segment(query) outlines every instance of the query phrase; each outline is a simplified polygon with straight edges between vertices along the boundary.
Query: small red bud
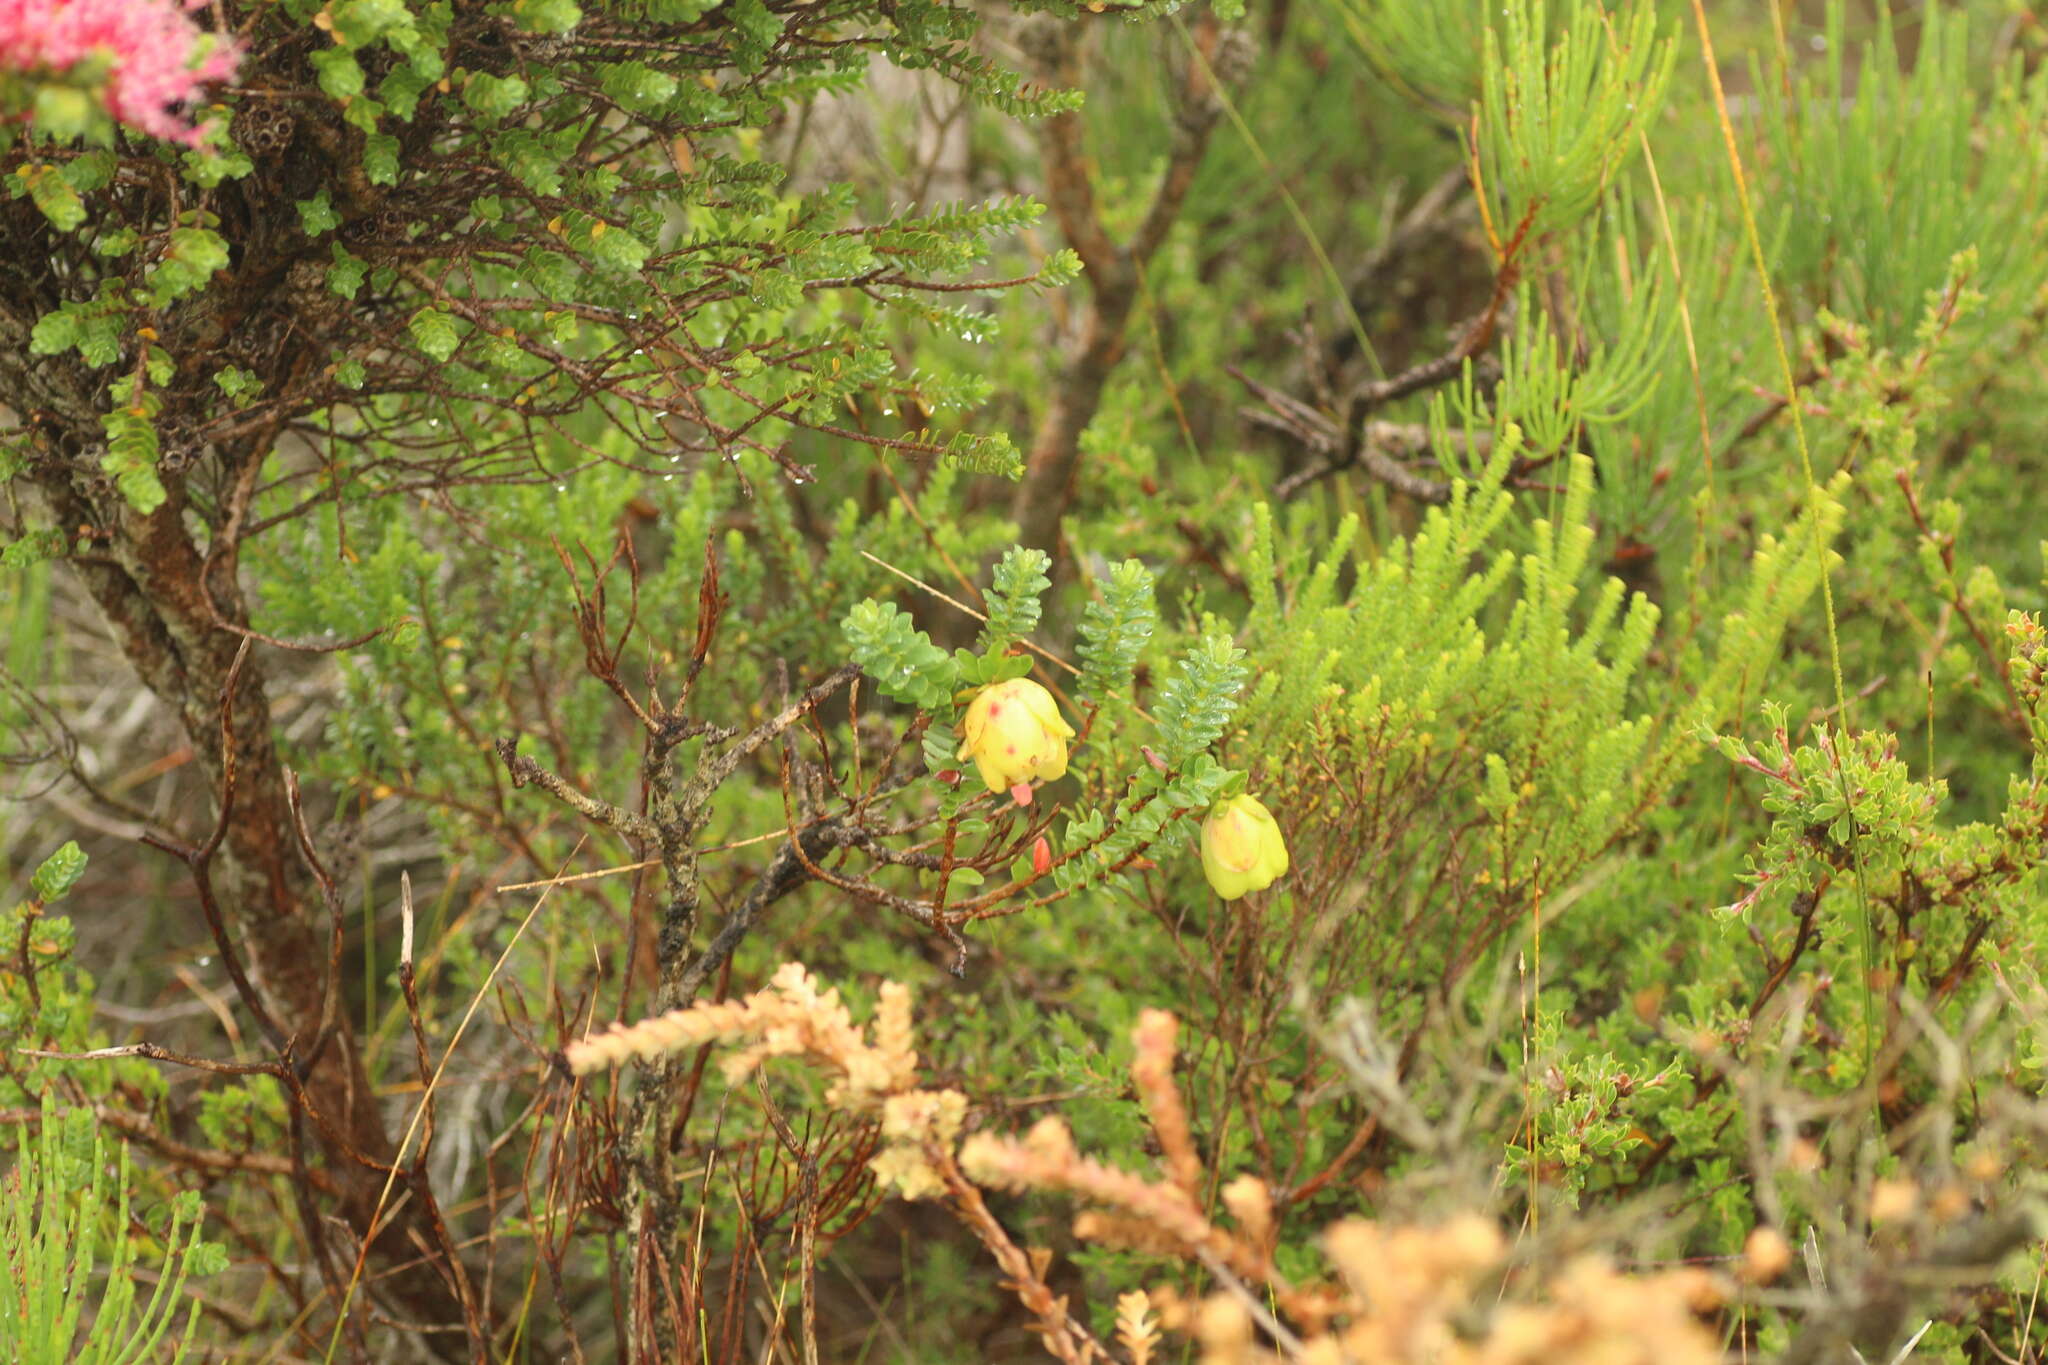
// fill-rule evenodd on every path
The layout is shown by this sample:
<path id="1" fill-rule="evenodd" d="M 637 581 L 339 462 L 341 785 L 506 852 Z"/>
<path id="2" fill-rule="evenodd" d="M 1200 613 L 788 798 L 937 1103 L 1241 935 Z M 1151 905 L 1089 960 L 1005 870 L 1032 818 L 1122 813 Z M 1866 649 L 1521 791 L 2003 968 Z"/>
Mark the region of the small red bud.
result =
<path id="1" fill-rule="evenodd" d="M 1033 790 L 1030 782 L 1020 782 L 1013 785 L 1008 791 L 1016 806 L 1025 807 L 1032 803 L 1033 795 Z"/>
<path id="2" fill-rule="evenodd" d="M 1052 864 L 1052 857 L 1049 843 L 1045 836 L 1041 835 L 1034 840 L 1032 847 L 1032 864 L 1034 875 L 1043 877 L 1050 871 Z"/>
<path id="3" fill-rule="evenodd" d="M 962 772 L 957 769 L 944 769 L 935 774 L 937 780 L 949 786 L 957 785 L 962 780 Z"/>
<path id="4" fill-rule="evenodd" d="M 1141 752 L 1146 761 L 1158 771 L 1164 773 L 1170 771 L 1170 765 L 1167 761 L 1148 746 L 1141 746 Z"/>

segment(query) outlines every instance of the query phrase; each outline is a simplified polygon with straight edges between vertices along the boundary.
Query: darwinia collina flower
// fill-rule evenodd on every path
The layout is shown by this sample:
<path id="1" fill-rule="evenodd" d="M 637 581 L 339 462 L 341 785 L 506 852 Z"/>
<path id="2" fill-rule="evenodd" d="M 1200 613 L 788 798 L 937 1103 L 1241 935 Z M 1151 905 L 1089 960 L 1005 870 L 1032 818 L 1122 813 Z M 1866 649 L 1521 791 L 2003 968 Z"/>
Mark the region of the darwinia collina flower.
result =
<path id="1" fill-rule="evenodd" d="M 1200 852 L 1205 874 L 1215 892 L 1225 900 L 1234 900 L 1252 891 L 1265 889 L 1289 869 L 1289 857 L 1281 831 L 1268 809 L 1253 796 L 1241 795 L 1217 803 L 1210 811 L 1201 829 Z"/>
<path id="2" fill-rule="evenodd" d="M 32 74 L 60 75 L 95 57 L 110 63 L 102 98 L 111 116 L 145 134 L 195 147 L 201 141 L 199 132 L 176 112 L 198 98 L 202 85 L 232 76 L 240 54 L 231 42 L 209 38 L 185 14 L 205 0 L 200 0 L 79 0 L 0 0 L 0 69 Z"/>
<path id="3" fill-rule="evenodd" d="M 992 684 L 978 692 L 968 707 L 963 724 L 963 741 L 956 758 L 973 761 L 991 792 L 1010 792 L 1020 805 L 1029 803 L 1031 782 L 1057 779 L 1065 774 L 1068 755 L 1067 741 L 1076 733 L 1061 717 L 1053 696 L 1037 682 L 1020 678 Z"/>

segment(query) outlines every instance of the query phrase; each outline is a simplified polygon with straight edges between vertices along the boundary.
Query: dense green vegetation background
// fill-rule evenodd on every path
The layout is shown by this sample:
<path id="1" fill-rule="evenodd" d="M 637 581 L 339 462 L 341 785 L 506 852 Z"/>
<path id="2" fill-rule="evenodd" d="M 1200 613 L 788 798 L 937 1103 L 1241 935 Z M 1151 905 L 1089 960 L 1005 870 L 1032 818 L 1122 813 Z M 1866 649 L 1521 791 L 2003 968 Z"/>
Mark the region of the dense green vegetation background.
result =
<path id="1" fill-rule="evenodd" d="M 1479 1213 L 1507 1237 L 1483 1274 L 1438 1268 L 1431 1324 L 1384 1359 L 1681 1360 L 1626 1321 L 1677 1265 L 1709 1271 L 1683 1314 L 1732 1358 L 2038 1360 L 2048 753 L 2042 499 L 2048 488 L 2048 15 L 2021 0 L 1935 6 L 1257 0 L 1206 7 L 527 0 L 505 4 L 229 0 L 196 17 L 241 35 L 243 65 L 186 150 L 92 119 L 58 128 L 36 89 L 93 74 L 17 73 L 0 229 L 1 725 L 0 1105 L 13 1147 L 65 1172 L 0 1275 L 164 1269 L 190 1359 L 964 1360 L 1146 1358 L 1119 1294 L 1154 1289 L 1161 1358 L 1341 1360 L 1343 1327 L 1388 1315 L 1324 1231 L 1346 1217 L 1427 1230 Z M 728 1074 L 739 1025 L 668 1059 L 572 1077 L 562 1050 L 610 1023 L 756 991 L 796 961 L 868 1021 L 888 981 L 911 988 L 920 1093 L 964 1096 L 959 1130 L 921 1129 L 834 1084 L 833 1047 Z M 1028 673 L 1078 730 L 1068 773 L 1017 806 L 958 760 L 960 717 L 975 688 Z M 1248 791 L 1277 816 L 1292 869 L 1270 889 L 1219 900 L 1194 851 L 1203 813 Z M 950 1165 L 959 1137 L 1019 1133 L 1056 1114 L 1081 1153 L 1172 1192 L 1140 1199 L 1066 1166 Z M 1578 1313 L 1556 1269 L 1593 1253 L 1629 1277 L 1521 1356 L 1505 1344 L 1513 1306 Z M 1179 1019 L 1169 1083 L 1133 1032 L 1152 1008 Z"/>

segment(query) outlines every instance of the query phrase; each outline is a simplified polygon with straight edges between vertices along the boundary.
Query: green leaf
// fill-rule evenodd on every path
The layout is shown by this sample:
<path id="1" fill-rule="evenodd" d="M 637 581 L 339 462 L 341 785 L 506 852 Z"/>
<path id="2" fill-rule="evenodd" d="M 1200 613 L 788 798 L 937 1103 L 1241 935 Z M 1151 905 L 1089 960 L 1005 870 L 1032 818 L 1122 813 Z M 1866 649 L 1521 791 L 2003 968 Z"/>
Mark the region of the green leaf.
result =
<path id="1" fill-rule="evenodd" d="M 402 0 L 343 0 L 328 9 L 335 34 L 349 47 L 361 47 L 383 36 L 391 29 L 411 26 L 413 17 Z"/>
<path id="2" fill-rule="evenodd" d="M 87 856 L 75 841 L 68 841 L 43 861 L 31 877 L 31 892 L 40 901 L 46 904 L 56 901 L 73 888 L 83 875 L 88 862 Z"/>
<path id="3" fill-rule="evenodd" d="M 399 165 L 399 144 L 397 138 L 390 134 L 378 132 L 368 135 L 362 163 L 367 177 L 372 184 L 389 185 L 397 182 Z"/>
<path id="4" fill-rule="evenodd" d="M 1675 43 L 1659 38 L 1655 4 L 1639 3 L 1612 17 L 1596 6 L 1573 5 L 1563 32 L 1551 43 L 1544 0 L 1508 0 L 1502 10 L 1502 33 L 1488 27 L 1483 36 L 1483 95 L 1473 154 L 1484 170 L 1484 181 L 1503 203 L 1495 216 L 1533 239 L 1570 225 L 1588 213 L 1624 163 L 1638 153 L 1638 133 L 1656 116 L 1675 56 Z"/>
<path id="5" fill-rule="evenodd" d="M 152 514 L 166 501 L 168 495 L 161 482 L 153 462 L 144 462 L 123 456 L 111 450 L 102 462 L 102 466 L 115 480 L 116 486 L 130 506 L 144 515 Z"/>
<path id="6" fill-rule="evenodd" d="M 341 219 L 331 203 L 329 191 L 323 187 L 314 198 L 295 202 L 303 230 L 310 236 L 318 236 L 334 229 L 340 225 Z"/>
<path id="7" fill-rule="evenodd" d="M 765 48 L 773 43 L 783 32 L 783 19 L 760 0 L 737 0 L 727 7 L 736 27 L 755 44 Z"/>
<path id="8" fill-rule="evenodd" d="M 535 33 L 564 33 L 574 29 L 582 20 L 582 10 L 571 0 L 513 0 L 511 8 L 515 21 L 522 30 Z"/>
<path id="9" fill-rule="evenodd" d="M 918 629 L 909 615 L 892 604 L 868 600 L 855 605 L 841 626 L 854 660 L 874 679 L 883 694 L 933 710 L 948 706 L 958 681 L 955 661 Z"/>
<path id="10" fill-rule="evenodd" d="M 229 258 L 226 242 L 216 232 L 203 228 L 177 228 L 172 230 L 164 256 L 148 274 L 151 305 L 160 308 L 203 287 L 213 275 L 227 264 Z"/>
<path id="11" fill-rule="evenodd" d="M 26 168 L 20 173 L 34 203 L 48 221 L 60 231 L 70 232 L 82 224 L 86 215 L 83 201 L 76 188 L 53 164 Z"/>
<path id="12" fill-rule="evenodd" d="M 185 1267 L 188 1273 L 195 1276 L 206 1277 L 219 1274 L 226 1270 L 230 1263 L 226 1248 L 220 1243 L 195 1239 L 189 1246 L 185 1260 Z"/>
<path id="13" fill-rule="evenodd" d="M 1215 744 L 1236 708 L 1236 697 L 1245 680 L 1244 654 L 1226 635 L 1206 635 L 1183 658 L 1162 691 L 1155 711 L 1167 762 L 1176 767 Z"/>
<path id="14" fill-rule="evenodd" d="M 63 178 L 74 188 L 82 193 L 89 193 L 104 187 L 112 182 L 117 167 L 113 154 L 103 149 L 94 149 L 74 157 L 62 170 Z"/>
<path id="15" fill-rule="evenodd" d="M 337 241 L 330 246 L 333 262 L 326 274 L 326 283 L 330 291 L 344 298 L 354 298 L 361 288 L 368 272 L 368 263 L 348 251 Z"/>
<path id="16" fill-rule="evenodd" d="M 36 528 L 0 548 L 0 567 L 9 570 L 21 570 L 35 564 L 60 558 L 66 553 L 67 543 L 62 532 L 53 527 Z"/>
<path id="17" fill-rule="evenodd" d="M 650 248 L 631 233 L 599 222 L 592 225 L 590 251 L 591 255 L 603 264 L 618 272 L 630 274 L 639 270 L 650 253 Z"/>
<path id="18" fill-rule="evenodd" d="M 252 373 L 237 366 L 228 365 L 213 376 L 213 381 L 237 408 L 245 407 L 262 391 L 263 382 Z"/>
<path id="19" fill-rule="evenodd" d="M 89 313 L 82 317 L 76 346 L 82 356 L 95 368 L 113 364 L 120 356 L 120 332 L 116 317 L 103 313 Z"/>
<path id="20" fill-rule="evenodd" d="M 449 315 L 431 307 L 425 307 L 415 313 L 408 322 L 409 330 L 414 342 L 425 355 L 438 362 L 445 362 L 452 357 L 459 345 L 460 340 L 454 321 Z"/>
<path id="21" fill-rule="evenodd" d="M 629 110 L 643 111 L 659 107 L 675 97 L 678 82 L 675 77 L 638 61 L 608 65 L 602 68 L 601 85 L 607 95 Z"/>
<path id="22" fill-rule="evenodd" d="M 108 437 L 108 447 L 101 464 L 131 507 L 147 516 L 161 507 L 168 497 L 156 469 L 160 443 L 152 419 L 159 401 L 146 391 L 132 400 L 122 395 L 132 392 L 132 382 L 124 380 L 114 385 L 117 407 L 101 419 Z"/>
<path id="23" fill-rule="evenodd" d="M 376 132 L 385 109 L 379 101 L 366 97 L 360 97 L 348 101 L 342 115 L 345 122 L 367 134 Z"/>
<path id="24" fill-rule="evenodd" d="M 39 318 L 32 329 L 29 348 L 32 355 L 55 355 L 70 349 L 76 344 L 80 331 L 80 321 L 78 315 L 69 309 L 60 309 Z"/>
<path id="25" fill-rule="evenodd" d="M 1012 547 L 995 568 L 988 604 L 988 615 L 976 647 L 985 655 L 1001 652 L 1032 632 L 1040 620 L 1042 594 L 1051 586 L 1048 571 L 1052 560 L 1045 551 L 1027 547 Z"/>
<path id="26" fill-rule="evenodd" d="M 515 76 L 499 77 L 483 72 L 470 72 L 464 82 L 462 96 L 465 104 L 483 116 L 494 119 L 508 116 L 529 98 L 529 87 L 523 79 Z"/>
<path id="27" fill-rule="evenodd" d="M 362 94 L 365 88 L 364 72 L 351 51 L 345 47 L 331 47 L 311 53 L 308 58 L 316 73 L 321 89 L 333 99 L 349 99 Z"/>
<path id="28" fill-rule="evenodd" d="M 32 119 L 38 132 L 56 142 L 70 142 L 86 135 L 96 126 L 108 122 L 104 111 L 85 90 L 52 81 L 35 84 Z"/>
<path id="29" fill-rule="evenodd" d="M 750 300 L 764 310 L 786 311 L 796 308 L 802 301 L 803 295 L 801 281 L 786 271 L 775 269 L 762 269 L 755 273 L 750 282 Z"/>
<path id="30" fill-rule="evenodd" d="M 227 180 L 247 176 L 254 170 L 254 163 L 244 152 L 230 144 L 223 148 L 205 147 L 186 151 L 181 158 L 182 170 L 185 178 L 201 188 L 213 188 Z"/>
<path id="31" fill-rule="evenodd" d="M 1114 566 L 1102 587 L 1102 598 L 1086 606 L 1078 630 L 1082 672 L 1076 694 L 1098 703 L 1129 696 L 1136 664 L 1155 627 L 1157 618 L 1153 576 L 1140 560 L 1128 559 Z"/>
<path id="32" fill-rule="evenodd" d="M 402 120 L 410 120 L 415 114 L 420 97 L 439 80 L 439 74 L 430 75 L 419 68 L 419 59 L 416 55 L 413 65 L 396 66 L 380 83 L 378 89 L 379 97 L 392 114 Z"/>

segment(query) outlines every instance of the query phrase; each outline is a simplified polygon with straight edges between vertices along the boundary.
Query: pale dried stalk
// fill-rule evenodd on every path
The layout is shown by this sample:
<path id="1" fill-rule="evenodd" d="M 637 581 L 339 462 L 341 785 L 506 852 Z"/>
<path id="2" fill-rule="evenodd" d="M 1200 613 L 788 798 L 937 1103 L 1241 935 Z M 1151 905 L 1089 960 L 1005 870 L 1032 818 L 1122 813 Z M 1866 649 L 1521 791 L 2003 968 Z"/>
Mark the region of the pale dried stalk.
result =
<path id="1" fill-rule="evenodd" d="M 1148 1296 L 1143 1291 L 1133 1290 L 1118 1296 L 1117 1337 L 1130 1359 L 1130 1365 L 1149 1365 L 1160 1336 Z"/>
<path id="2" fill-rule="evenodd" d="M 576 1041 L 564 1051 L 571 1071 L 581 1075 L 622 1065 L 629 1060 L 649 1060 L 712 1041 L 748 1040 L 748 1044 L 720 1063 L 729 1080 L 743 1078 L 772 1056 L 805 1055 L 839 1070 L 843 1079 L 826 1098 L 834 1107 L 861 1108 L 915 1085 L 918 1061 L 910 1039 L 910 1002 L 908 988 L 893 982 L 882 985 L 876 1021 L 877 1043 L 870 1046 L 833 989 L 821 990 L 800 963 L 787 963 L 777 970 L 769 987 L 739 1001 L 703 1002 Z"/>
<path id="3" fill-rule="evenodd" d="M 821 989 L 801 964 L 789 963 L 777 970 L 769 986 L 739 1001 L 704 1002 L 581 1040 L 565 1050 L 570 1068 L 579 1075 L 716 1041 L 744 1043 L 720 1064 L 729 1079 L 741 1079 L 770 1057 L 802 1055 L 841 1074 L 824 1098 L 833 1108 L 879 1118 L 884 1148 L 869 1164 L 882 1184 L 912 1199 L 943 1195 L 962 1222 L 989 1251 L 1020 1301 L 1034 1315 L 1048 1352 L 1068 1365 L 1090 1365 L 1110 1358 L 1099 1342 L 1068 1313 L 1065 1298 L 1054 1295 L 1028 1256 L 1010 1239 L 952 1155 L 966 1117 L 967 1100 L 959 1091 L 918 1090 L 910 992 L 894 981 L 881 986 L 870 1043 L 833 990 Z"/>
<path id="4" fill-rule="evenodd" d="M 1106 1350 L 1068 1312 L 1066 1298 L 1054 1294 L 1033 1265 L 1030 1257 L 1017 1246 L 987 1207 L 980 1191 L 948 1153 L 935 1149 L 927 1154 L 931 1166 L 943 1183 L 953 1212 L 988 1250 L 1006 1276 L 1009 1288 L 1037 1319 L 1039 1335 L 1048 1353 L 1068 1365 L 1085 1365 L 1110 1359 Z"/>
<path id="5" fill-rule="evenodd" d="M 1223 1240 L 1186 1193 L 1175 1186 L 1155 1183 L 1078 1154 L 1063 1120 L 1049 1116 L 1035 1125 L 1022 1142 L 984 1133 L 971 1136 L 960 1150 L 961 1166 L 981 1183 L 1012 1190 L 1064 1189 L 1137 1216 L 1190 1249 Z"/>
<path id="6" fill-rule="evenodd" d="M 1073 1233 L 1079 1239 L 1120 1249 L 1164 1256 L 1176 1256 L 1184 1253 L 1186 1248 L 1181 1241 L 1141 1218 L 1089 1209 L 1077 1215 L 1073 1223 Z"/>
<path id="7" fill-rule="evenodd" d="M 1238 1223 L 1242 1236 L 1265 1257 L 1270 1257 L 1277 1239 L 1277 1230 L 1270 1193 L 1263 1180 L 1246 1174 L 1227 1184 L 1221 1192 L 1222 1201 Z"/>
<path id="8" fill-rule="evenodd" d="M 1145 1009 L 1133 1031 L 1135 1055 L 1130 1069 L 1134 1084 L 1160 1142 L 1170 1178 L 1191 1198 L 1198 1198 L 1204 1169 L 1194 1144 L 1187 1112 L 1173 1077 L 1178 1022 L 1172 1014 L 1158 1009 Z"/>
<path id="9" fill-rule="evenodd" d="M 1392 1226 L 1349 1218 L 1326 1229 L 1323 1246 L 1336 1280 L 1297 1289 L 1280 1277 L 1271 1260 L 1279 1231 L 1270 1191 L 1254 1176 L 1226 1183 L 1219 1196 L 1235 1221 L 1235 1231 L 1213 1225 L 1198 1201 L 1204 1178 L 1186 1109 L 1172 1079 L 1176 1023 L 1170 1014 L 1146 1010 L 1134 1031 L 1133 1080 L 1159 1138 L 1169 1178 L 1154 1182 L 1081 1155 L 1061 1119 L 1044 1118 L 1020 1140 L 978 1133 L 961 1146 L 958 1165 L 975 1179 L 996 1188 L 1068 1191 L 1109 1209 L 1084 1212 L 1074 1222 L 1077 1236 L 1123 1247 L 1177 1255 L 1205 1266 L 1219 1290 L 1193 1303 L 1166 1289 L 1119 1299 L 1118 1340 L 1140 1365 L 1153 1359 L 1158 1326 L 1193 1338 L 1203 1365 L 1550 1365 L 1565 1361 L 1609 1365 L 1713 1365 L 1720 1353 L 1695 1316 L 1719 1301 L 1724 1289 L 1716 1277 L 1691 1269 L 1644 1276 L 1622 1275 L 1598 1257 L 1575 1257 L 1541 1287 L 1541 1301 L 1479 1306 L 1498 1299 L 1509 1243 L 1494 1220 L 1472 1213 L 1435 1226 Z M 1474 1310 L 1483 1314 L 1481 1331 L 1473 1331 Z"/>
<path id="10" fill-rule="evenodd" d="M 918 1058 L 912 1041 L 910 992 L 898 982 L 881 985 L 874 1024 L 875 1043 L 870 1044 L 833 989 L 821 990 L 801 964 L 787 963 L 777 970 L 769 986 L 739 1001 L 703 1002 L 580 1040 L 564 1050 L 570 1070 L 580 1075 L 716 1041 L 744 1043 L 720 1062 L 729 1082 L 744 1078 L 772 1056 L 805 1056 L 840 1073 L 824 1097 L 831 1107 L 866 1117 L 879 1113 L 884 1148 L 869 1164 L 882 1184 L 913 1200 L 939 1194 L 945 1186 L 927 1160 L 927 1150 L 950 1151 L 964 1124 L 967 1100 L 958 1092 L 917 1090 Z"/>

